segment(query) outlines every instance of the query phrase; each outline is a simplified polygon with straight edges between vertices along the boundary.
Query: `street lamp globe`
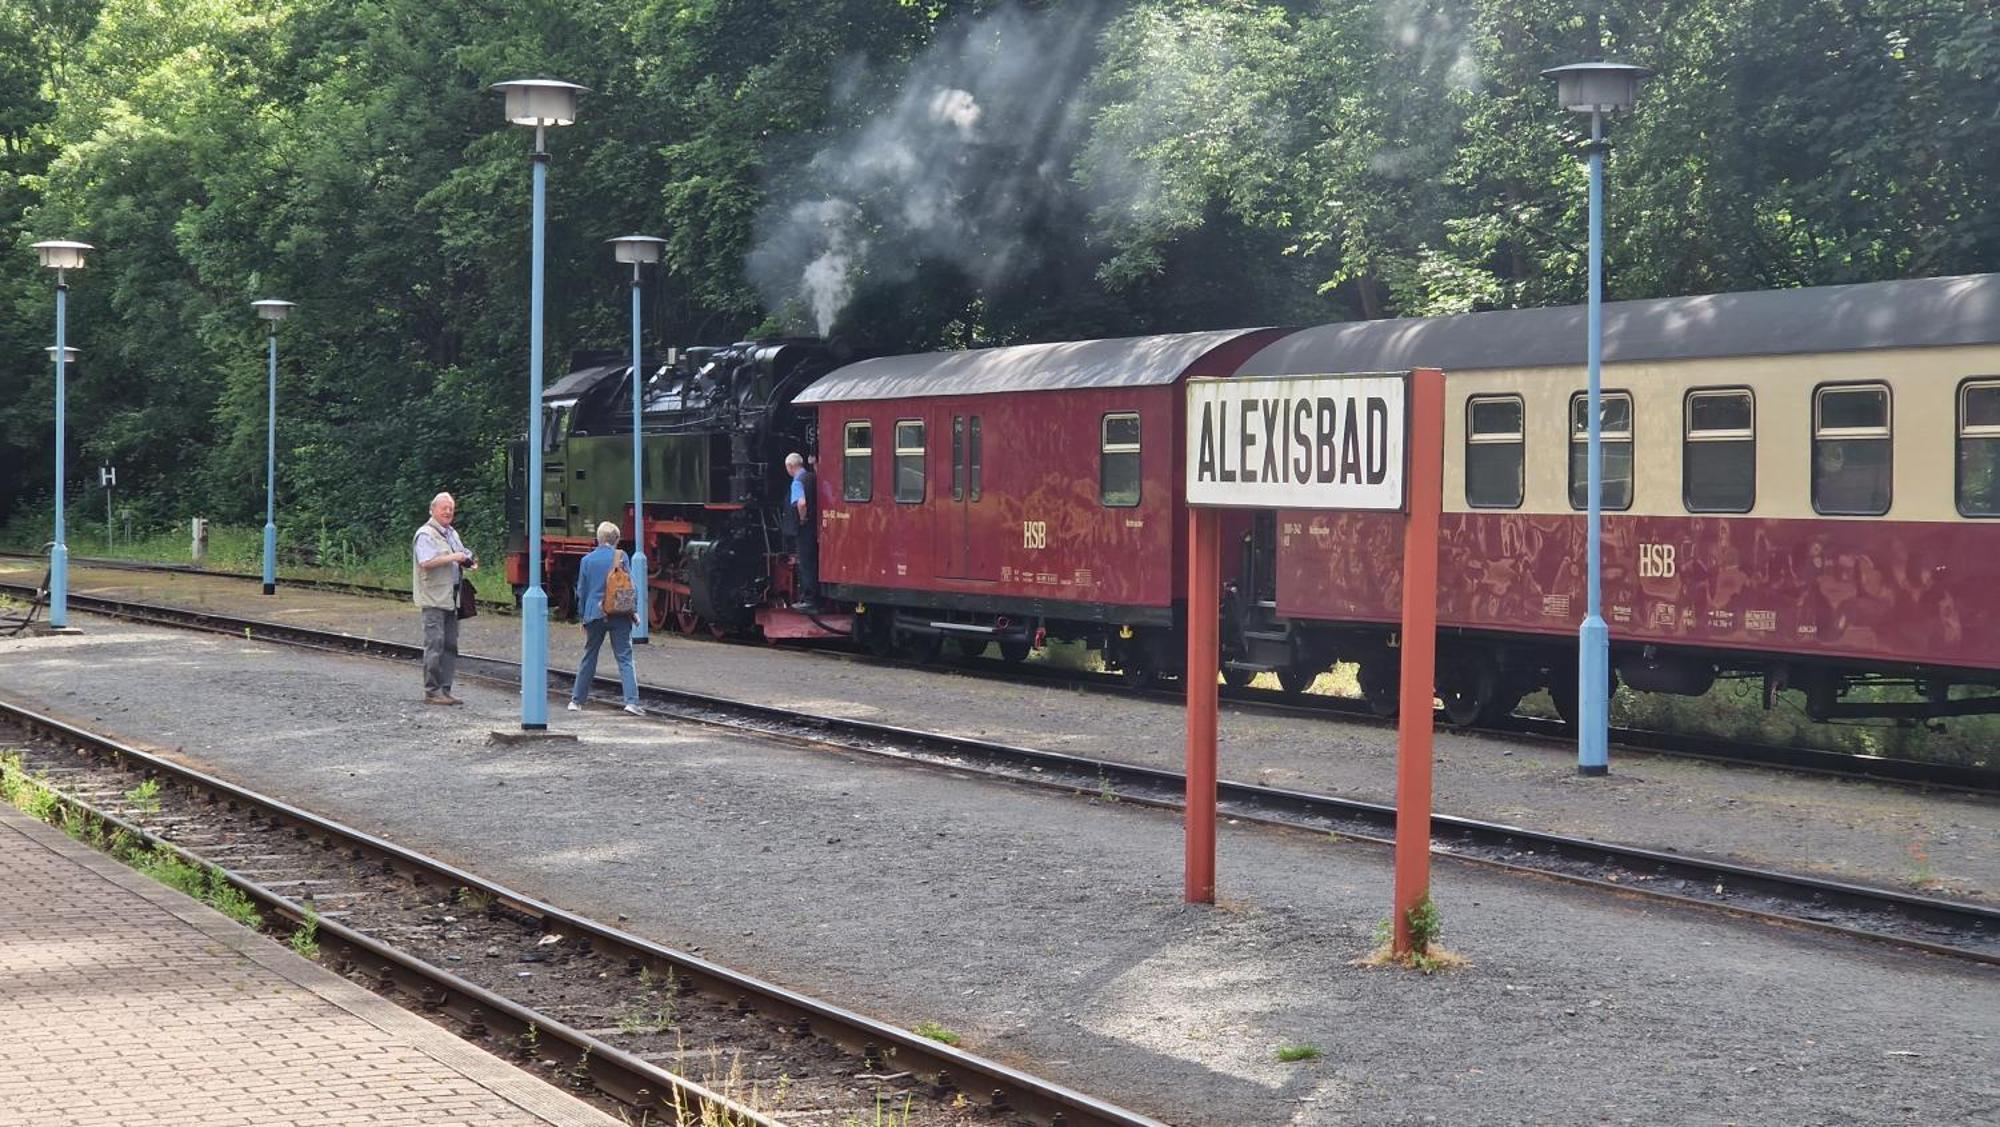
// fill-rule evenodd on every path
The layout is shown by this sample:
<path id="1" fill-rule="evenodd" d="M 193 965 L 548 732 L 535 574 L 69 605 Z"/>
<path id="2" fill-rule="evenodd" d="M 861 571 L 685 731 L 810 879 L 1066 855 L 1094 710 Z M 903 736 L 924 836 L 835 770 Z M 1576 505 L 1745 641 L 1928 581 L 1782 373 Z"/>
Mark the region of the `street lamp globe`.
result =
<path id="1" fill-rule="evenodd" d="M 504 94 L 506 120 L 513 124 L 529 127 L 566 126 L 576 121 L 578 95 L 590 91 L 581 85 L 550 79 L 522 79 L 494 83 L 491 88 Z"/>
<path id="2" fill-rule="evenodd" d="M 87 253 L 95 249 L 91 244 L 67 240 L 48 240 L 32 244 L 38 255 L 41 266 L 61 271 L 84 268 Z"/>
<path id="3" fill-rule="evenodd" d="M 1648 67 L 1602 60 L 1556 67 L 1542 71 L 1542 76 L 1556 79 L 1559 104 L 1569 112 L 1611 115 L 1627 112 L 1635 105 L 1639 81 L 1653 73 Z"/>
<path id="4" fill-rule="evenodd" d="M 606 240 L 613 246 L 615 261 L 637 265 L 658 263 L 661 259 L 666 240 L 658 237 L 635 235 L 628 235 Z"/>
<path id="5" fill-rule="evenodd" d="M 76 364 L 79 353 L 78 348 L 65 346 L 62 350 L 62 360 L 65 365 Z M 45 346 L 44 351 L 50 354 L 52 363 L 57 351 L 56 346 Z"/>
<path id="6" fill-rule="evenodd" d="M 296 303 L 278 299 L 263 299 L 251 303 L 260 318 L 274 322 L 284 320 L 295 307 Z"/>

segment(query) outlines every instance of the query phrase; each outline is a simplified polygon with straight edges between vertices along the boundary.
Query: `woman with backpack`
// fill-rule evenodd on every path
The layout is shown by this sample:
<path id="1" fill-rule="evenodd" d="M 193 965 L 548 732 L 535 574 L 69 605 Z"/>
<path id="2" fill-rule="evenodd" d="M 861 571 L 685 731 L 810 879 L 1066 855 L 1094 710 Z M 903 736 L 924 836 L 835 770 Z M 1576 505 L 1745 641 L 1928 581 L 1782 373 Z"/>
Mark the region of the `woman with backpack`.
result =
<path id="1" fill-rule="evenodd" d="M 608 634 L 620 674 L 623 693 L 623 711 L 636 715 L 645 715 L 638 703 L 637 684 L 630 636 L 636 620 L 636 591 L 625 554 L 616 547 L 622 532 L 615 523 L 601 522 L 596 529 L 597 546 L 583 558 L 578 570 L 575 592 L 587 643 L 577 671 L 568 711 L 581 711 L 593 681 L 600 647 Z"/>

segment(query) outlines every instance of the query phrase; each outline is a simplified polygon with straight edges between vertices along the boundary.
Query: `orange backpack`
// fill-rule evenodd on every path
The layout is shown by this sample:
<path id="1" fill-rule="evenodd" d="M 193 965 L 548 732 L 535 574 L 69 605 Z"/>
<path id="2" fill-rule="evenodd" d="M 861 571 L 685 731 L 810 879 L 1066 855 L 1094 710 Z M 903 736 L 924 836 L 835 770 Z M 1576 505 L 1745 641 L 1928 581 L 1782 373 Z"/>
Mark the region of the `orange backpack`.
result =
<path id="1" fill-rule="evenodd" d="M 626 567 L 625 555 L 621 552 L 615 552 L 613 568 L 606 578 L 601 605 L 605 616 L 629 616 L 635 614 L 637 602 L 635 585 Z"/>

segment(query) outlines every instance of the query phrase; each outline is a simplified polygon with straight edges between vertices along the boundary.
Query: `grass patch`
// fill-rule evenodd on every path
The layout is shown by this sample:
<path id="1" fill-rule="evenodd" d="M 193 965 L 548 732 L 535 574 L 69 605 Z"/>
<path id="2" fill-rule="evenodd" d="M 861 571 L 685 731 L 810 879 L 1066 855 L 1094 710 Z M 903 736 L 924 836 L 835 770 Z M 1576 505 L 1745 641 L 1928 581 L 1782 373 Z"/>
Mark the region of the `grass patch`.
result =
<path id="1" fill-rule="evenodd" d="M 1305 1043 L 1285 1043 L 1278 1047 L 1275 1054 L 1278 1061 L 1288 1063 L 1321 1059 L 1324 1054 L 1318 1046 Z"/>
<path id="2" fill-rule="evenodd" d="M 319 959 L 320 949 L 316 939 L 318 923 L 318 916 L 311 906 L 306 906 L 304 923 L 293 931 L 287 942 L 294 952 L 304 958 L 315 961 Z"/>
<path id="3" fill-rule="evenodd" d="M 131 805 L 142 812 L 149 814 L 157 813 L 160 808 L 160 795 L 161 785 L 157 779 L 147 779 L 124 793 L 123 797 Z"/>
<path id="4" fill-rule="evenodd" d="M 947 1045 L 956 1046 L 961 1043 L 961 1037 L 955 1032 L 933 1021 L 926 1020 L 918 1024 L 913 1031 L 918 1035 Z"/>
<path id="5" fill-rule="evenodd" d="M 1433 901 L 1427 896 L 1408 911 L 1411 949 L 1400 956 L 1394 951 L 1392 922 L 1386 919 L 1378 922 L 1375 931 L 1377 947 L 1368 954 L 1352 961 L 1351 965 L 1367 968 L 1398 966 L 1427 975 L 1460 969 L 1471 965 L 1467 959 L 1443 947 L 1439 941 L 1442 933 L 1441 917 Z"/>

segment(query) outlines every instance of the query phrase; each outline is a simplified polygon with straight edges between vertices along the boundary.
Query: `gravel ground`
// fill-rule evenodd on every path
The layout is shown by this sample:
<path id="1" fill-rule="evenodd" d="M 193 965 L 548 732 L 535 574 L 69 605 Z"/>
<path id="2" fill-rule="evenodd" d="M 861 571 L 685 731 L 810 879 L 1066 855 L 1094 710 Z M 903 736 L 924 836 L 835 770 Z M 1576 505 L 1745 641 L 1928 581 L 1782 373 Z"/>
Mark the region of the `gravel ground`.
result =
<path id="1" fill-rule="evenodd" d="M 1441 732 L 1436 741 L 1435 807 L 1441 812 L 1982 902 L 2000 903 L 2000 802 L 1984 797 L 1914 792 L 1907 788 L 1613 751 L 1614 773 L 1607 779 L 1580 779 L 1566 750 L 1527 742 Z M 873 665 L 771 647 L 714 644 L 666 635 L 637 650 L 641 680 L 763 703 L 878 719 L 936 730 L 1174 769 L 1182 765 L 1182 711 L 1169 703 Z M 1242 713 L 1225 707 L 1221 719 L 1223 777 L 1389 803 L 1394 797 L 1394 730 L 1380 725 Z M 238 579 L 80 570 L 74 589 L 157 599 L 260 617 L 298 621 L 415 643 L 422 640 L 415 610 L 390 600 L 287 589 L 271 600 Z M 482 616 L 464 623 L 462 650 L 502 657 L 519 653 L 519 619 Z M 560 623 L 552 630 L 551 665 L 572 668 L 580 650 L 580 630 Z M 0 560 L 0 575 L 26 572 L 22 564 Z M 616 671 L 606 655 L 599 671 Z"/>
<path id="2" fill-rule="evenodd" d="M 531 893 L 671 942 L 906 1025 L 929 1018 L 966 1035 L 967 1046 L 1182 1124 L 1489 1123 L 2000 1123 L 2000 977 L 1989 969 L 1439 863 L 1434 882 L 1449 942 L 1473 967 L 1433 979 L 1351 967 L 1388 902 L 1388 858 L 1380 850 L 1248 827 L 1224 827 L 1219 908 L 1179 905 L 1180 827 L 1170 815 L 628 718 L 600 707 L 580 718 L 581 744 L 491 747 L 484 734 L 518 715 L 506 690 L 467 684 L 465 710 L 421 706 L 398 665 L 86 620 L 86 636 L 0 642 L 0 690 L 180 753 L 200 766 L 459 863 Z M 1318 1046 L 1323 1059 L 1281 1065 L 1273 1051 L 1286 1041 Z"/>

